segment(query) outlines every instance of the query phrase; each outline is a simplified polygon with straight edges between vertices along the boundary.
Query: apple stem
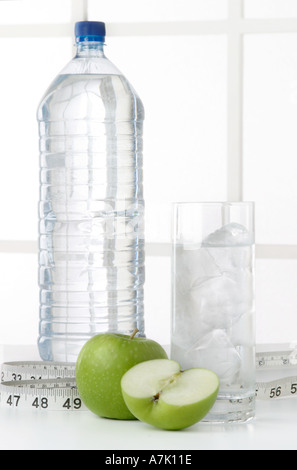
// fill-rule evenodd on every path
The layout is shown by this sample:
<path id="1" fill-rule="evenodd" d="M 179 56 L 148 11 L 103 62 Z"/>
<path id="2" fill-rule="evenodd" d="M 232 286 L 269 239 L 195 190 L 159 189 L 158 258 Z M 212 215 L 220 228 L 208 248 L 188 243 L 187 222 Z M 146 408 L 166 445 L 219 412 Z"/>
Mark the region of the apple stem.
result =
<path id="1" fill-rule="evenodd" d="M 129 339 L 132 340 L 134 337 L 139 331 L 137 328 L 135 328 Z"/>

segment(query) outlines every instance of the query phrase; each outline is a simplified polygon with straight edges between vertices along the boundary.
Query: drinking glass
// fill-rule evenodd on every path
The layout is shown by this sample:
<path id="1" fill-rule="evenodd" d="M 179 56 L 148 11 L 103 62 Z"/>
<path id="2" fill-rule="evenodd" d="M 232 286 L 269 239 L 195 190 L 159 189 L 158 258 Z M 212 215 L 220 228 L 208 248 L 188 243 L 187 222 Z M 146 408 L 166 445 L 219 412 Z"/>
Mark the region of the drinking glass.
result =
<path id="1" fill-rule="evenodd" d="M 170 357 L 180 363 L 182 369 L 195 368 L 204 368 L 212 370 L 219 376 L 220 388 L 216 403 L 204 420 L 208 422 L 245 422 L 255 416 L 255 316 L 254 273 L 255 255 L 254 202 L 215 202 L 203 203 L 175 203 L 173 209 L 172 296 L 171 347 Z"/>

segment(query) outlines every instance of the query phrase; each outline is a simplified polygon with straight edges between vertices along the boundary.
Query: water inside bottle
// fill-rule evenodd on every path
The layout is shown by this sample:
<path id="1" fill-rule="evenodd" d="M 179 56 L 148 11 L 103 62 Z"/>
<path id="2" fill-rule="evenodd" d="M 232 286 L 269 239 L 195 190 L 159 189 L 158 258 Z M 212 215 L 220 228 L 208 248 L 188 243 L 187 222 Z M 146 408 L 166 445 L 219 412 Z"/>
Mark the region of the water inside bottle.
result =
<path id="1" fill-rule="evenodd" d="M 144 335 L 143 285 L 144 281 L 144 210 L 142 180 L 142 136 L 143 106 L 128 81 L 121 75 L 70 74 L 59 76 L 49 89 L 41 103 L 38 113 L 40 136 L 40 244 L 39 267 L 40 301 L 40 329 L 39 346 L 41 357 L 46 360 L 75 361 L 82 346 L 92 335 L 108 331 L 131 334 L 136 327 Z"/>

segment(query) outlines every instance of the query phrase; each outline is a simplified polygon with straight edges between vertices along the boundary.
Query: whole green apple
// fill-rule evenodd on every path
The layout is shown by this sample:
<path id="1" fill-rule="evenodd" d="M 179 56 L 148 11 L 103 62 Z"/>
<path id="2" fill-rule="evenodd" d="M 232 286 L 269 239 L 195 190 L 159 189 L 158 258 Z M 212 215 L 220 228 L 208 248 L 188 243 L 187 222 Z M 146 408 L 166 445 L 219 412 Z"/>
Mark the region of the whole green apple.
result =
<path id="1" fill-rule="evenodd" d="M 166 430 L 179 430 L 193 425 L 205 417 L 215 403 L 219 389 L 219 380 L 216 374 L 210 370 L 194 368 L 182 372 L 178 362 L 167 359 L 155 359 L 138 364 L 127 371 L 122 378 L 121 385 L 124 399 L 132 414 L 141 421 Z"/>
<path id="2" fill-rule="evenodd" d="M 86 407 L 94 413 L 102 417 L 126 420 L 135 419 L 134 415 L 128 409 L 124 401 L 121 390 L 121 378 L 130 368 L 139 363 L 149 360 L 168 357 L 164 349 L 155 341 L 141 337 L 135 337 L 135 331 L 131 336 L 112 333 L 106 333 L 97 335 L 88 340 L 81 350 L 76 363 L 76 380 L 78 391 L 82 400 Z"/>

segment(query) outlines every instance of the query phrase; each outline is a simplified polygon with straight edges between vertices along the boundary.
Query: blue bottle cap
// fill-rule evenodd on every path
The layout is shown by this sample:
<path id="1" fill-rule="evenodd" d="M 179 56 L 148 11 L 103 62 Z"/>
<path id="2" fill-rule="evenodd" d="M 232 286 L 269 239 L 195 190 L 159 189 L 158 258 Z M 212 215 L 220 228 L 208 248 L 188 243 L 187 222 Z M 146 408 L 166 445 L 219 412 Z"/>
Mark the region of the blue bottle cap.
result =
<path id="1" fill-rule="evenodd" d="M 93 21 L 82 21 L 75 24 L 75 32 L 76 42 L 93 41 L 104 42 L 106 33 L 105 23 L 101 22 Z"/>

